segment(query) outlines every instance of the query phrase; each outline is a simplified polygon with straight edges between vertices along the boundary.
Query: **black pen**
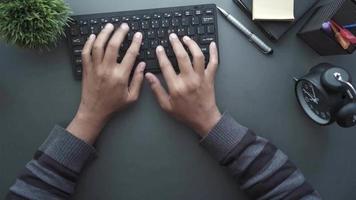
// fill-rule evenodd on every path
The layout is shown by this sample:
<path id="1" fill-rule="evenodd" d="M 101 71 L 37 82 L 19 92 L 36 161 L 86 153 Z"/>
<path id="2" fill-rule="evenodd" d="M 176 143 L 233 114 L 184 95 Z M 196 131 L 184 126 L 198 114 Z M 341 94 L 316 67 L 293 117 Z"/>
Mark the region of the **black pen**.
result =
<path id="1" fill-rule="evenodd" d="M 235 18 L 223 9 L 219 7 L 217 7 L 220 12 L 225 16 L 227 20 L 231 23 L 245 35 L 247 36 L 249 41 L 257 46 L 263 53 L 267 54 L 271 54 L 273 53 L 273 49 L 270 47 L 258 37 L 249 30 L 241 23 Z"/>

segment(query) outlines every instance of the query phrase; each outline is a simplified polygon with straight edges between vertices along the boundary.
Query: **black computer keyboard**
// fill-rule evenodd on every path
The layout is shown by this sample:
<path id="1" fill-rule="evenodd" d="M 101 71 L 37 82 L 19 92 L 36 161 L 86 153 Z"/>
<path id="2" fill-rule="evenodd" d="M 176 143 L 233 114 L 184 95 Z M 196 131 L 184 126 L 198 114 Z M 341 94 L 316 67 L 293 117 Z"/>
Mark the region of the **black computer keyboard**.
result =
<path id="1" fill-rule="evenodd" d="M 143 33 L 143 40 L 139 55 L 136 62 L 142 61 L 146 61 L 146 71 L 156 73 L 161 72 L 156 57 L 155 50 L 158 45 L 162 45 L 166 50 L 168 56 L 176 70 L 178 71 L 176 58 L 168 39 L 169 33 L 175 33 L 181 38 L 186 35 L 190 36 L 194 40 L 198 43 L 205 56 L 207 62 L 209 58 L 209 46 L 210 42 L 214 41 L 218 44 L 218 35 L 216 4 L 205 4 L 199 5 L 142 10 L 94 14 L 72 16 L 73 21 L 67 31 L 67 35 L 70 45 L 73 64 L 74 76 L 79 80 L 82 75 L 82 65 L 81 52 L 85 42 L 90 34 L 98 34 L 107 23 L 112 23 L 117 29 L 123 21 L 128 24 L 130 28 L 127 38 L 120 48 L 120 55 L 124 55 L 130 44 L 134 33 L 139 31 Z M 122 58 L 118 57 L 118 63 Z"/>

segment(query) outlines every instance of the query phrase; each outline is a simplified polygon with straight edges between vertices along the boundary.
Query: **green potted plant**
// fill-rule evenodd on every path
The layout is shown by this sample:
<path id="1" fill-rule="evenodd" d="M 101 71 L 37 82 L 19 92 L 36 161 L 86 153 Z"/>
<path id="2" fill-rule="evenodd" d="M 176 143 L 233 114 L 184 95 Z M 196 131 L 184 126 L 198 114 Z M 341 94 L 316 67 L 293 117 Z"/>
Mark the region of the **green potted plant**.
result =
<path id="1" fill-rule="evenodd" d="M 64 30 L 69 20 L 70 10 L 69 6 L 62 0 L 2 0 L 0 3 L 0 39 L 5 41 L 10 44 L 25 48 L 36 49 L 49 49 L 54 46 L 60 37 L 64 35 Z"/>

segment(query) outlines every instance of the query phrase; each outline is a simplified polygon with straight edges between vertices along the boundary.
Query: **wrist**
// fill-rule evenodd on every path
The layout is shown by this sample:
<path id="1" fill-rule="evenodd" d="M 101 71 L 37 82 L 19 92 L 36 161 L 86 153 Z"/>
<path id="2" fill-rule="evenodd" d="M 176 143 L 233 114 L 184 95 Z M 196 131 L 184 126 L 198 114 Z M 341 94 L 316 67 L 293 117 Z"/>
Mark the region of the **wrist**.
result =
<path id="1" fill-rule="evenodd" d="M 196 126 L 195 130 L 202 138 L 206 137 L 216 124 L 218 123 L 222 116 L 220 112 L 217 107 L 214 107 L 210 112 L 206 112 L 209 113 L 205 115 L 200 118 L 201 119 L 197 126 Z"/>
<path id="2" fill-rule="evenodd" d="M 76 137 L 86 142 L 87 143 L 93 145 L 101 130 L 105 124 L 107 120 L 105 117 L 96 116 L 92 114 L 84 112 L 80 110 L 79 110 L 69 125 L 68 124 L 67 131 L 69 132 Z"/>

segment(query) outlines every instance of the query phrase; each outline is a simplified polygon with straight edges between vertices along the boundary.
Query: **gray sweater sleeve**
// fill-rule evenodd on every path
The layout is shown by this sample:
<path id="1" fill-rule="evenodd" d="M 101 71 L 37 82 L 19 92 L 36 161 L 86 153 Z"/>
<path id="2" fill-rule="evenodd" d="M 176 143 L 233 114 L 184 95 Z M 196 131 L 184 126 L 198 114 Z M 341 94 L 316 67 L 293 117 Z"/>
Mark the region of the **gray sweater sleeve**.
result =
<path id="1" fill-rule="evenodd" d="M 225 114 L 207 136 L 200 142 L 221 165 L 227 167 L 240 186 L 247 194 L 252 199 L 264 200 L 267 199 L 284 199 L 289 200 L 300 199 L 307 200 L 322 199 L 319 195 L 306 181 L 303 175 L 300 171 L 288 158 L 283 152 L 270 143 L 265 139 L 255 135 L 252 131 L 240 125 L 228 114 Z"/>
<path id="2" fill-rule="evenodd" d="M 74 192 L 75 186 L 80 173 L 87 161 L 95 156 L 95 149 L 81 140 L 75 137 L 64 129 L 58 126 L 56 126 L 51 132 L 47 139 L 40 147 L 30 162 L 28 162 L 22 172 L 20 173 L 15 182 L 11 187 L 6 199 L 68 199 Z"/>
<path id="3" fill-rule="evenodd" d="M 228 168 L 246 193 L 253 199 L 285 199 L 290 200 L 299 199 L 308 200 L 321 199 L 318 193 L 306 182 L 304 177 L 291 161 L 288 160 L 287 156 L 266 140 L 253 134 L 250 130 L 240 125 L 226 113 L 212 130 L 207 137 L 202 140 L 202 145 L 224 166 Z M 73 193 L 81 170 L 88 161 L 95 156 L 95 149 L 81 140 L 75 137 L 64 129 L 57 125 L 46 140 L 35 154 L 33 160 L 27 163 L 24 169 L 19 175 L 15 182 L 10 188 L 7 199 L 68 199 Z"/>

